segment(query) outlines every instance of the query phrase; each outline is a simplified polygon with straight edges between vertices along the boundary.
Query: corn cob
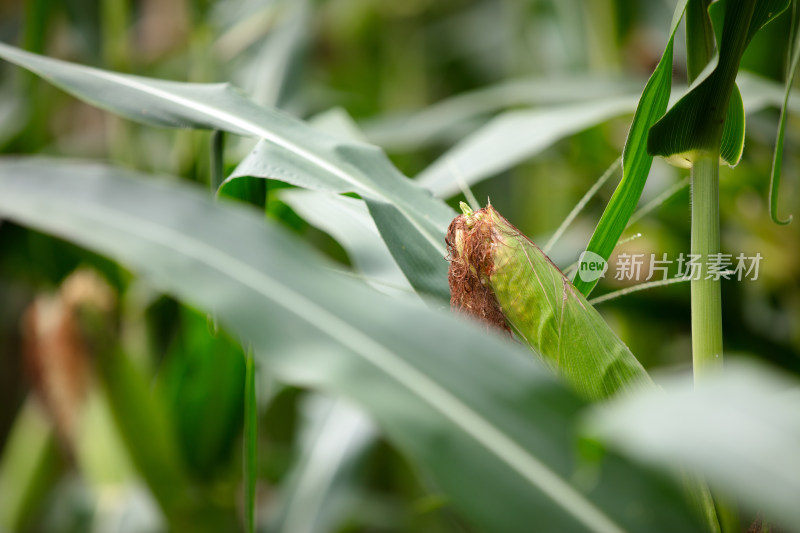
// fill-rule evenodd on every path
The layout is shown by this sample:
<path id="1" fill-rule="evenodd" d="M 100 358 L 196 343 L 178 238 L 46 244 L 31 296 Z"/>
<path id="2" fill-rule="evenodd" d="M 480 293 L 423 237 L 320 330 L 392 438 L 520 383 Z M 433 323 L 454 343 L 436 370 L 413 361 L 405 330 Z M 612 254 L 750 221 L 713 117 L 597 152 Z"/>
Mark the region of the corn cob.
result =
<path id="1" fill-rule="evenodd" d="M 514 334 L 568 380 L 579 393 L 591 399 L 606 398 L 631 385 L 650 382 L 648 375 L 637 359 L 584 297 L 538 247 L 504 218 L 491 205 L 474 212 L 462 202 L 464 214 L 456 217 L 449 226 L 446 241 L 450 261 L 449 280 L 451 291 L 451 308 L 477 318 L 492 328 Z"/>

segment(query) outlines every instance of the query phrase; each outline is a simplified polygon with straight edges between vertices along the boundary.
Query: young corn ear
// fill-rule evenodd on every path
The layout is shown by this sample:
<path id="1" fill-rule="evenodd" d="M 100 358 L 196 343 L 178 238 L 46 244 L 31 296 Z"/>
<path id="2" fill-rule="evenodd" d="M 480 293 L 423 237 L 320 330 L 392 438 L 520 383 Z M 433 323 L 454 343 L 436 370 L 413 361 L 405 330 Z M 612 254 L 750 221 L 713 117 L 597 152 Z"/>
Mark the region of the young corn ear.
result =
<path id="1" fill-rule="evenodd" d="M 491 205 L 474 212 L 462 203 L 463 215 L 459 215 L 451 222 L 446 239 L 450 262 L 451 308 L 477 318 L 490 326 L 506 332 L 514 331 L 518 337 L 570 382 L 579 393 L 591 399 L 601 399 L 611 396 L 626 387 L 650 382 L 649 376 L 631 352 L 584 297 L 537 246 L 496 211 Z"/>

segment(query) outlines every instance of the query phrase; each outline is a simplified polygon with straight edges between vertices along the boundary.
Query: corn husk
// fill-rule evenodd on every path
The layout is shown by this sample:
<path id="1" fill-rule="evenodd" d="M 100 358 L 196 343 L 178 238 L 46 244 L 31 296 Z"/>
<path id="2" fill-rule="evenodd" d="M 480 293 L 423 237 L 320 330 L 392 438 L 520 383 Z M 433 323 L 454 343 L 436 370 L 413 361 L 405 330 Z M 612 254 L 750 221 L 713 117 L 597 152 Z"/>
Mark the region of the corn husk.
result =
<path id="1" fill-rule="evenodd" d="M 537 246 L 490 206 L 473 212 L 468 208 L 451 222 L 446 239 L 450 262 L 451 308 L 475 317 L 491 328 L 513 333 L 569 382 L 580 394 L 591 399 L 607 398 L 628 387 L 651 383 L 646 371 L 624 343 L 610 328 L 596 310 Z"/>

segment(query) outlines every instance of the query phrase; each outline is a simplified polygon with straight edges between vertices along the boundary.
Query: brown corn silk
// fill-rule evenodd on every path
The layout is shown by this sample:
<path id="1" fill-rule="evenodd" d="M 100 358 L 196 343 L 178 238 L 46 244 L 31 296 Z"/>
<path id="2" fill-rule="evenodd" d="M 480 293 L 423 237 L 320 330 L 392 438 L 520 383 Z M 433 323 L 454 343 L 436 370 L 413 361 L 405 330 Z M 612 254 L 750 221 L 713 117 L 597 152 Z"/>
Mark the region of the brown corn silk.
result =
<path id="1" fill-rule="evenodd" d="M 510 333 L 511 331 L 488 281 L 494 267 L 490 250 L 492 229 L 490 219 L 486 217 L 474 217 L 459 215 L 450 224 L 446 238 L 446 242 L 450 263 L 448 278 L 451 291 L 451 309 L 478 319 L 493 328 Z"/>
<path id="2" fill-rule="evenodd" d="M 577 392 L 591 399 L 607 398 L 627 386 L 650 382 L 647 373 L 627 347 L 609 327 L 595 309 L 537 246 L 489 205 L 474 212 L 465 207 L 465 214 L 457 216 L 450 225 L 446 239 L 450 262 L 449 279 L 451 291 L 451 308 L 479 319 L 492 328 L 516 333 L 517 337 L 573 385 Z"/>

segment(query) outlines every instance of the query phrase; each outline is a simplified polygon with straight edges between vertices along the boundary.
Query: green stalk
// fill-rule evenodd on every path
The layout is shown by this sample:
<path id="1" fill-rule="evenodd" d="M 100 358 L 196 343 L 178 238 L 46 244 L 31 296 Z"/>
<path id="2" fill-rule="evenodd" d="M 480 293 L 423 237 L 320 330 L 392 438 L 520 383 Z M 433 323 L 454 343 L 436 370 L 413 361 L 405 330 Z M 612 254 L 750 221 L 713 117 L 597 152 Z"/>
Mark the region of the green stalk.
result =
<path id="1" fill-rule="evenodd" d="M 722 347 L 721 285 L 719 279 L 706 279 L 710 255 L 720 252 L 719 203 L 718 191 L 719 185 L 719 151 L 698 156 L 692 169 L 692 202 L 691 253 L 697 257 L 702 266 L 700 275 L 691 280 L 691 309 L 693 362 L 695 383 L 699 383 L 710 374 L 720 370 L 723 362 Z"/>
<path id="2" fill-rule="evenodd" d="M 726 119 L 740 60 L 747 42 L 744 38 L 729 38 L 719 51 L 719 66 L 699 89 L 707 106 L 695 149 L 692 154 L 692 211 L 691 252 L 701 264 L 699 279 L 691 279 L 692 342 L 695 383 L 700 383 L 707 375 L 721 369 L 723 362 L 722 352 L 721 283 L 719 279 L 707 279 L 709 257 L 720 252 L 719 219 L 719 165 L 724 123 Z M 755 7 L 755 0 L 741 0 L 729 3 L 725 17 L 725 31 L 734 36 L 747 36 Z M 707 50 L 700 50 L 699 56 L 705 55 Z"/>
<path id="3" fill-rule="evenodd" d="M 244 506 L 245 510 L 245 532 L 250 533 L 255 532 L 255 499 L 257 475 L 257 411 L 254 356 L 251 349 L 248 349 L 246 355 L 245 402 L 245 423 L 243 476 L 245 484 Z"/>

